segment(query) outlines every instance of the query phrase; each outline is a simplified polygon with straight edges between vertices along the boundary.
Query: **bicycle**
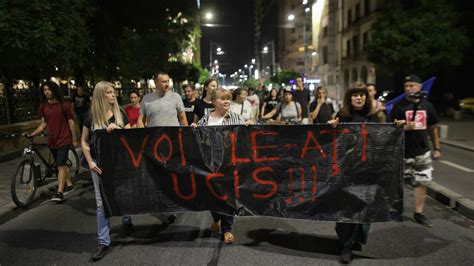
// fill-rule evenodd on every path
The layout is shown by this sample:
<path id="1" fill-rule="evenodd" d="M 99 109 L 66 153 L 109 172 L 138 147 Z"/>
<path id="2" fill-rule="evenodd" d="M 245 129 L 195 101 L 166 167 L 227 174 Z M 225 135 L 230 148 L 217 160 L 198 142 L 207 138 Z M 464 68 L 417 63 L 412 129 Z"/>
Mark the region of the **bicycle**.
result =
<path id="1" fill-rule="evenodd" d="M 27 146 L 23 149 L 22 157 L 26 159 L 21 161 L 11 179 L 10 189 L 13 202 L 19 207 L 25 208 L 31 203 L 38 188 L 45 184 L 46 178 L 54 176 L 53 174 L 57 175 L 57 169 L 49 149 L 47 149 L 48 156 L 44 157 L 40 149 L 47 146 L 46 144 L 34 143 L 34 137 L 27 134 L 22 134 L 23 137 L 27 138 L 28 142 Z M 79 157 L 75 149 L 71 146 L 68 158 L 66 164 L 70 172 L 73 176 L 78 175 L 80 166 L 79 161 Z M 35 155 L 42 162 L 46 169 L 42 172 L 40 163 L 35 161 Z"/>

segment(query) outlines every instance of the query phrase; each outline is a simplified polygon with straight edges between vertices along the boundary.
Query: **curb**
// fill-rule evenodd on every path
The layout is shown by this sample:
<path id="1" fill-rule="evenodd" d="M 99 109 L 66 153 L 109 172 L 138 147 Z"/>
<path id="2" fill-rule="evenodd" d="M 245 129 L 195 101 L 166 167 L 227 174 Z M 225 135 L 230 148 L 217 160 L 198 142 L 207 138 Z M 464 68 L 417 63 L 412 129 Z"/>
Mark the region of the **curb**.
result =
<path id="1" fill-rule="evenodd" d="M 474 220 L 474 201 L 459 194 L 435 182 L 431 182 L 427 187 L 427 194 L 439 202 L 455 210 L 459 213 L 463 215 L 472 220 Z"/>
<path id="2" fill-rule="evenodd" d="M 444 139 L 440 139 L 439 142 L 443 144 L 455 147 L 466 150 L 474 152 L 474 147 L 473 147 L 458 143 L 457 142 Z"/>

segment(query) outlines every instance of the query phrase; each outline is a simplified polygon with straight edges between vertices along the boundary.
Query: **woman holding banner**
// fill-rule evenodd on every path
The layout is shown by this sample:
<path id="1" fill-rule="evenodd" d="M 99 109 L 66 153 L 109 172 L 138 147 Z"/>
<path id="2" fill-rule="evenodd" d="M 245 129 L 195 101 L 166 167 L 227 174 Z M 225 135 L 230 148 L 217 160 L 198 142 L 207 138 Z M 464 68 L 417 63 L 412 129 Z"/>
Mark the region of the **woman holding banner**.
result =
<path id="1" fill-rule="evenodd" d="M 361 123 L 372 122 L 383 122 L 375 113 L 368 90 L 365 84 L 360 82 L 355 82 L 346 92 L 343 103 L 343 107 L 337 114 L 335 119 L 328 121 L 329 124 L 334 128 L 336 128 L 339 122 L 357 122 Z M 365 244 L 367 240 L 370 224 L 364 223 L 336 223 L 336 232 L 338 236 L 338 243 L 341 249 L 340 258 L 341 262 L 345 264 L 350 262 L 352 259 L 352 249 L 361 249 L 361 244 Z"/>
<path id="2" fill-rule="evenodd" d="M 196 123 L 190 125 L 194 127 L 201 126 L 235 125 L 240 125 L 245 124 L 244 119 L 238 114 L 231 111 L 231 106 L 232 94 L 228 91 L 220 87 L 219 89 L 213 90 L 211 94 L 211 100 L 215 109 L 205 115 Z M 229 244 L 233 243 L 234 239 L 232 232 L 232 226 L 234 222 L 234 216 L 223 214 L 211 211 L 213 222 L 211 225 L 211 230 L 215 233 L 222 231 L 224 243 Z"/>
<path id="3" fill-rule="evenodd" d="M 91 110 L 84 123 L 81 140 L 82 151 L 87 161 L 93 181 L 96 201 L 97 215 L 98 250 L 91 257 L 92 261 L 97 261 L 104 257 L 109 250 L 110 243 L 109 228 L 109 222 L 106 218 L 100 191 L 100 176 L 102 172 L 101 168 L 97 165 L 96 157 L 96 153 L 93 147 L 96 139 L 94 131 L 100 129 L 106 129 L 108 133 L 115 129 L 130 128 L 127 116 L 124 111 L 120 108 L 115 95 L 115 89 L 113 84 L 105 81 L 98 82 L 94 89 L 92 99 Z M 122 216 L 122 222 L 124 230 L 129 229 L 133 226 L 130 216 Z"/>
<path id="4" fill-rule="evenodd" d="M 286 124 L 300 124 L 302 120 L 302 111 L 301 106 L 298 102 L 294 101 L 294 93 L 290 88 L 286 88 L 284 91 L 283 101 L 277 104 L 275 108 L 270 112 L 263 116 L 262 118 L 266 120 L 271 118 L 275 115 L 278 114 L 277 120 L 282 122 Z"/>

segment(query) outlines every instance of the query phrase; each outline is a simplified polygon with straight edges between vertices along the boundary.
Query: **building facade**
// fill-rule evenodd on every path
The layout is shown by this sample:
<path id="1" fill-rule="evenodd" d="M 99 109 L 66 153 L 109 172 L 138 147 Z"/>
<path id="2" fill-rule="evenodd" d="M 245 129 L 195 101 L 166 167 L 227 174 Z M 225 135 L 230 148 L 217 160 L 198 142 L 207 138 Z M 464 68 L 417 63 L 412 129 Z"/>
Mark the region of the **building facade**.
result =
<path id="1" fill-rule="evenodd" d="M 318 52 L 317 73 L 321 81 L 321 85 L 326 86 L 329 92 L 329 97 L 342 100 L 344 94 L 349 85 L 355 81 L 361 81 L 365 83 L 376 83 L 376 70 L 375 65 L 368 61 L 364 46 L 370 39 L 370 29 L 372 24 L 375 20 L 382 6 L 383 1 L 377 0 L 319 0 L 321 17 L 318 25 L 319 33 L 315 38 L 316 48 Z"/>

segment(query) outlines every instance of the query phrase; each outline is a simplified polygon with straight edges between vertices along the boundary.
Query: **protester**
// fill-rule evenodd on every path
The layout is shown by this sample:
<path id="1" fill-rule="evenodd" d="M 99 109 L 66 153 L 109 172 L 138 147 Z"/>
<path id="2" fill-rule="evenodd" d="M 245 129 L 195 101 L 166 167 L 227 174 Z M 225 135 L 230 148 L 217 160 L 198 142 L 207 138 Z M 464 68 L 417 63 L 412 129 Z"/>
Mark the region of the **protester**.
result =
<path id="1" fill-rule="evenodd" d="M 188 126 L 185 112 L 183 102 L 180 95 L 172 91 L 170 85 L 170 79 L 168 74 L 163 72 L 157 72 L 155 76 L 156 92 L 149 93 L 143 97 L 143 99 L 137 124 L 137 127 L 141 128 L 145 126 L 149 127 L 166 126 Z"/>
<path id="2" fill-rule="evenodd" d="M 280 101 L 277 96 L 278 92 L 279 91 L 275 88 L 273 88 L 270 92 L 269 96 L 266 98 L 262 106 L 261 111 L 261 117 L 263 120 L 263 116 L 272 111 L 277 105 Z M 277 119 L 277 114 L 273 115 L 275 116 L 269 118 L 274 120 Z"/>
<path id="3" fill-rule="evenodd" d="M 195 107 L 198 101 L 196 97 L 197 97 L 196 91 L 194 87 L 189 84 L 182 85 L 182 89 L 184 93 L 185 99 L 183 100 L 186 116 L 188 123 L 192 123 L 194 120 L 194 113 Z"/>
<path id="4" fill-rule="evenodd" d="M 239 114 L 244 120 L 247 125 L 251 124 L 255 124 L 255 117 L 253 113 L 253 109 L 251 103 L 247 100 L 248 94 L 248 90 L 245 88 L 237 88 L 233 93 L 233 100 L 231 104 L 231 108 L 232 112 Z"/>
<path id="5" fill-rule="evenodd" d="M 250 87 L 248 90 L 248 94 L 249 94 L 246 99 L 251 105 L 253 114 L 253 120 L 256 122 L 259 117 L 260 107 L 260 101 L 259 97 L 256 93 L 256 92 L 255 88 Z"/>
<path id="6" fill-rule="evenodd" d="M 195 115 L 194 121 L 198 121 L 200 119 L 205 115 L 211 111 L 212 111 L 214 107 L 211 101 L 211 95 L 213 90 L 217 89 L 218 85 L 217 80 L 212 78 L 205 81 L 203 90 L 202 99 L 196 104 L 195 109 Z"/>
<path id="7" fill-rule="evenodd" d="M 194 127 L 199 126 L 233 125 L 240 125 L 245 124 L 244 119 L 238 114 L 231 110 L 231 102 L 232 96 L 230 92 L 220 88 L 219 89 L 213 90 L 211 94 L 211 100 L 215 107 L 215 109 L 200 119 L 197 124 L 193 124 Z M 222 231 L 224 243 L 229 244 L 234 242 L 234 236 L 232 233 L 232 228 L 234 221 L 234 216 L 223 214 L 211 211 L 213 218 L 213 222 L 211 225 L 211 230 L 216 233 L 220 230 Z"/>
<path id="8" fill-rule="evenodd" d="M 155 76 L 156 91 L 148 94 L 144 96 L 140 111 L 139 117 L 137 123 L 137 128 L 150 127 L 154 127 L 163 126 L 167 127 L 176 126 L 188 126 L 188 124 L 182 99 L 180 95 L 171 91 L 169 75 L 167 73 L 158 71 Z M 173 223 L 177 217 L 174 213 L 168 216 L 168 222 Z"/>
<path id="9" fill-rule="evenodd" d="M 128 105 L 125 109 L 125 111 L 129 120 L 130 125 L 133 129 L 137 127 L 137 121 L 139 116 L 139 112 L 141 108 L 140 101 L 140 96 L 138 92 L 139 91 L 134 90 L 129 93 L 130 105 Z"/>
<path id="10" fill-rule="evenodd" d="M 378 101 L 375 97 L 377 93 L 377 89 L 375 85 L 376 84 L 367 84 L 367 88 L 369 92 L 369 96 L 372 100 L 373 105 L 373 109 L 376 114 L 376 115 L 380 117 L 380 119 L 386 120 L 385 108 L 384 104 L 380 101 Z"/>
<path id="11" fill-rule="evenodd" d="M 441 154 L 438 131 L 437 125 L 439 121 L 437 114 L 432 104 L 426 99 L 421 91 L 422 86 L 420 78 L 415 75 L 410 75 L 405 78 L 404 87 L 406 98 L 394 105 L 391 114 L 391 119 L 400 126 L 404 125 L 405 135 L 405 166 L 404 175 L 415 187 L 414 191 L 415 199 L 415 207 L 414 220 L 418 223 L 429 228 L 433 226 L 431 221 L 423 214 L 426 196 L 426 185 L 432 181 L 432 169 L 433 171 L 431 156 L 436 160 L 440 158 Z M 428 141 L 428 132 L 434 148 L 432 155 Z"/>
<path id="12" fill-rule="evenodd" d="M 372 122 L 383 122 L 375 115 L 372 107 L 372 103 L 367 90 L 366 85 L 360 82 L 355 82 L 346 92 L 344 98 L 343 107 L 337 114 L 335 119 L 327 121 L 334 128 L 336 128 L 339 122 L 357 122 L 361 123 Z M 352 249 L 358 249 L 361 245 L 366 243 L 370 226 L 370 224 L 354 223 L 336 223 L 336 232 L 338 236 L 338 243 L 341 250 L 340 259 L 342 263 L 349 263 L 352 259 Z"/>
<path id="13" fill-rule="evenodd" d="M 63 201 L 64 194 L 73 190 L 73 186 L 69 169 L 66 164 L 70 149 L 78 146 L 78 142 L 76 136 L 76 129 L 74 117 L 70 103 L 64 101 L 62 92 L 58 84 L 51 82 L 45 82 L 40 88 L 40 94 L 42 102 L 39 108 L 39 112 L 41 116 L 41 124 L 31 134 L 31 136 L 36 136 L 46 129 L 48 133 L 47 138 L 47 145 L 53 156 L 57 169 L 58 185 L 57 192 L 51 200 L 58 203 Z"/>
<path id="14" fill-rule="evenodd" d="M 97 155 L 94 148 L 96 144 L 95 141 L 96 137 L 94 131 L 101 129 L 105 129 L 110 132 L 116 129 L 126 128 L 130 128 L 126 114 L 120 107 L 116 98 L 114 85 L 110 82 L 102 81 L 96 84 L 93 94 L 91 111 L 85 120 L 81 140 L 82 151 L 87 161 L 89 167 L 93 182 L 95 194 L 97 214 L 96 213 L 98 244 L 97 251 L 90 257 L 94 261 L 102 259 L 109 251 L 111 242 L 109 233 L 110 227 L 108 219 L 105 216 L 105 212 L 101 195 L 101 181 L 100 176 L 102 173 L 102 168 L 96 163 Z M 133 226 L 130 216 L 122 216 L 123 231 L 129 231 Z"/>
<path id="15" fill-rule="evenodd" d="M 315 98 L 313 102 L 311 103 L 310 107 L 310 111 L 309 115 L 311 119 L 312 119 L 314 124 L 317 123 L 326 123 L 333 118 L 334 110 L 332 104 L 328 103 L 327 99 L 328 93 L 326 88 L 322 87 L 318 87 L 315 91 Z"/>
<path id="16" fill-rule="evenodd" d="M 276 113 L 278 116 L 277 121 L 281 121 L 287 124 L 299 124 L 302 120 L 302 110 L 301 105 L 293 100 L 293 93 L 291 89 L 287 88 L 284 92 L 283 102 L 277 104 L 277 106 L 270 112 L 263 116 L 263 119 L 268 119 L 272 118 Z"/>
<path id="17" fill-rule="evenodd" d="M 304 87 L 303 78 L 301 77 L 297 77 L 296 80 L 296 89 L 293 96 L 294 96 L 294 101 L 300 104 L 301 108 L 302 122 L 302 124 L 307 124 L 309 123 L 308 114 L 308 110 L 310 99 L 310 90 Z"/>
<path id="18" fill-rule="evenodd" d="M 73 105 L 73 109 L 75 112 L 78 125 L 79 132 L 82 132 L 83 123 L 86 115 L 87 114 L 90 107 L 90 100 L 89 95 L 85 94 L 84 89 L 82 85 L 78 85 L 76 89 L 76 93 L 73 95 L 71 100 Z"/>

